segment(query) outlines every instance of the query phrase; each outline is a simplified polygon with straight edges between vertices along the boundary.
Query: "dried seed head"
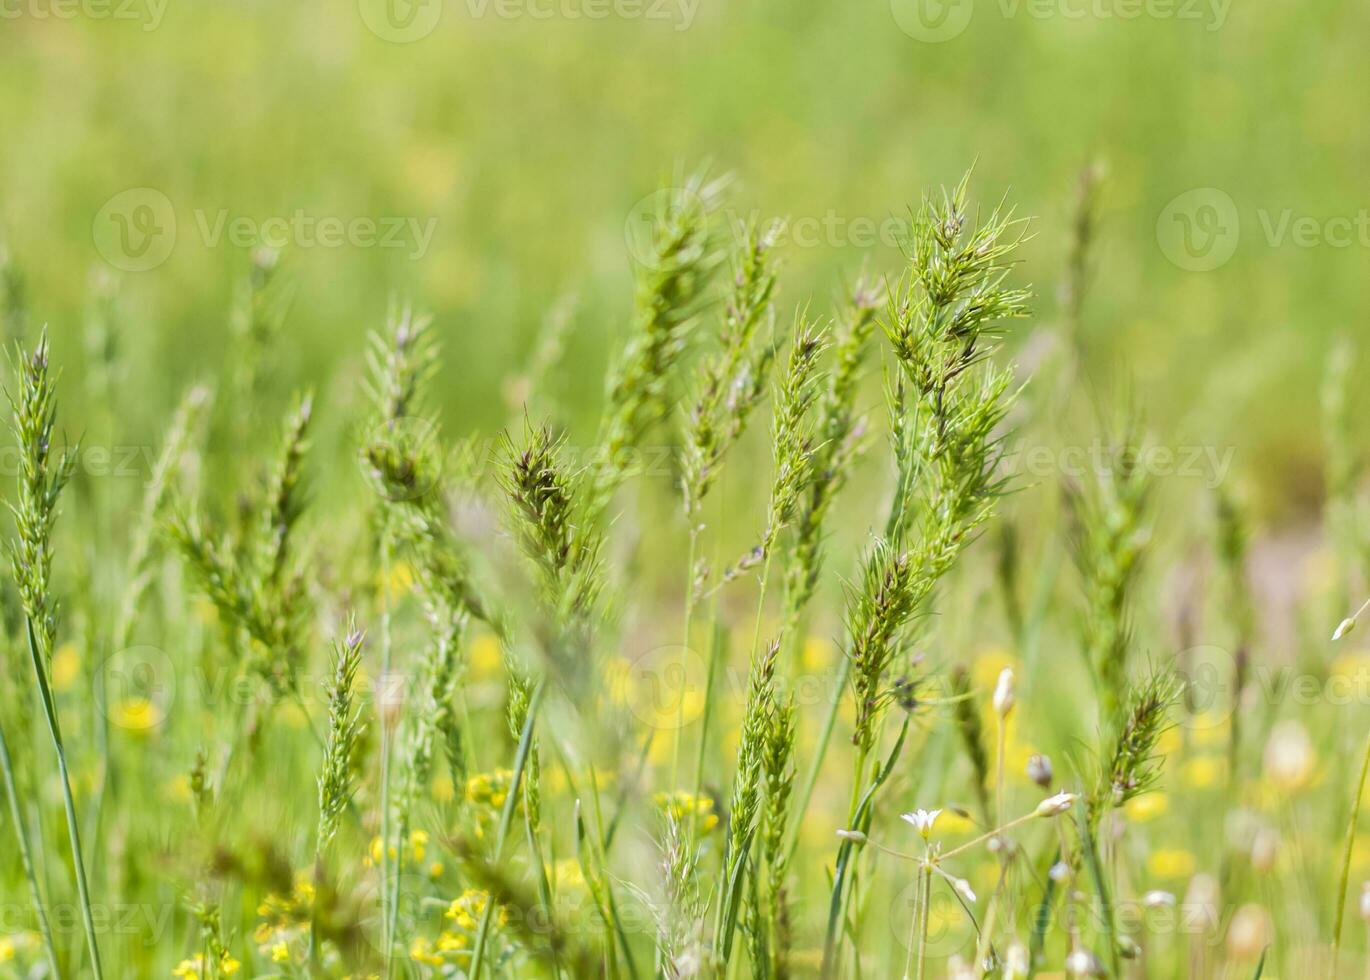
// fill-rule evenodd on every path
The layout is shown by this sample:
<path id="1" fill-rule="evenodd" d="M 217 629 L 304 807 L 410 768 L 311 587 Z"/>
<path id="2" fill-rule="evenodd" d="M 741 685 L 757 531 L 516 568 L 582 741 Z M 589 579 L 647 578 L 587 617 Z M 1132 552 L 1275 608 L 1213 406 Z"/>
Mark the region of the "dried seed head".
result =
<path id="1" fill-rule="evenodd" d="M 1041 788 L 1046 789 L 1052 784 L 1054 774 L 1051 761 L 1048 756 L 1040 754 L 1034 754 L 1029 759 L 1026 766 L 1026 775 Z"/>

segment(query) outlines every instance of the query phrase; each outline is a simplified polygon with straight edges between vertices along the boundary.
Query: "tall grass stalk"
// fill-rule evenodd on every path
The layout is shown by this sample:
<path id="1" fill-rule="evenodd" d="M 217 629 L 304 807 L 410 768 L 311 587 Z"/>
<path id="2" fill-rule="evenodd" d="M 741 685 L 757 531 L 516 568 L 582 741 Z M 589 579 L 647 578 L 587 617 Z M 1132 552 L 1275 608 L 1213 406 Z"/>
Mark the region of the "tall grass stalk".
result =
<path id="1" fill-rule="evenodd" d="M 10 394 L 13 430 L 21 450 L 17 500 L 12 506 L 18 534 L 11 547 L 11 565 L 23 608 L 27 641 L 44 716 L 56 756 L 76 883 L 93 976 L 100 980 L 103 974 L 65 747 L 50 678 L 58 609 L 51 593 L 52 535 L 60 493 L 73 471 L 76 457 L 74 449 L 65 449 L 53 460 L 52 455 L 56 411 L 54 383 L 49 371 L 46 329 L 30 355 L 18 346 L 15 357 L 18 376 L 18 394 Z"/>

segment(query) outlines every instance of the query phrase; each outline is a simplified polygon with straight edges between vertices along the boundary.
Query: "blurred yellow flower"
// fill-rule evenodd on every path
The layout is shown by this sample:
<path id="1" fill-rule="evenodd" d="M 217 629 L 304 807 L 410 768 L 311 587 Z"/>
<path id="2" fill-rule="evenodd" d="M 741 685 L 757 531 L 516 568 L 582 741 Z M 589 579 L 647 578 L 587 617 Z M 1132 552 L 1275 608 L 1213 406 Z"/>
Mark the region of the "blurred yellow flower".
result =
<path id="1" fill-rule="evenodd" d="M 12 939 L 5 937 L 0 937 L 0 963 L 11 961 L 15 958 L 16 947 Z"/>
<path id="2" fill-rule="evenodd" d="M 677 791 L 670 793 L 656 793 L 652 799 L 662 814 L 677 823 L 685 823 L 688 817 L 693 817 L 699 828 L 706 832 L 711 830 L 718 825 L 718 817 L 714 810 L 714 801 L 709 797 L 684 791 Z"/>
<path id="3" fill-rule="evenodd" d="M 833 643 L 829 640 L 816 635 L 809 635 L 805 640 L 802 648 L 801 657 L 802 669 L 809 673 L 818 673 L 829 667 L 834 661 Z"/>
<path id="4" fill-rule="evenodd" d="M 489 901 L 489 893 L 478 889 L 466 889 L 460 896 L 452 901 L 444 914 L 449 919 L 459 928 L 473 932 L 478 929 Z M 497 908 L 493 920 L 503 925 L 507 920 L 507 913 L 501 908 Z"/>
<path id="5" fill-rule="evenodd" d="M 938 822 L 939 836 L 950 836 L 969 833 L 978 829 L 976 823 L 966 813 L 946 809 L 939 817 Z"/>
<path id="6" fill-rule="evenodd" d="M 444 931 L 439 937 L 437 948 L 440 952 L 455 952 L 466 948 L 469 941 L 465 934 L 448 931 Z"/>
<path id="7" fill-rule="evenodd" d="M 432 944 L 425 937 L 416 937 L 413 941 L 410 948 L 410 958 L 414 961 L 430 965 L 441 966 L 444 961 L 442 956 L 433 950 Z"/>
<path id="8" fill-rule="evenodd" d="M 972 679 L 974 687 L 986 693 L 986 697 L 994 688 L 1002 671 L 1006 668 L 1018 668 L 1017 660 L 1007 648 L 990 648 L 980 653 L 972 664 Z"/>
<path id="9" fill-rule="evenodd" d="M 1181 769 L 1181 778 L 1184 784 L 1192 788 L 1209 788 L 1221 783 L 1224 778 L 1226 770 L 1226 761 L 1222 757 L 1212 756 L 1199 756 L 1186 760 Z"/>
<path id="10" fill-rule="evenodd" d="M 54 689 L 58 691 L 65 691 L 70 689 L 80 674 L 80 657 L 76 645 L 68 642 L 58 647 L 53 656 L 51 667 L 51 682 Z"/>
<path id="11" fill-rule="evenodd" d="M 1159 848 L 1150 855 L 1147 862 L 1148 871 L 1155 876 L 1162 878 L 1186 878 L 1192 875 L 1195 869 L 1195 858 L 1189 851 L 1175 848 Z"/>
<path id="12" fill-rule="evenodd" d="M 465 790 L 465 798 L 469 803 L 498 810 L 504 806 L 512 779 L 512 770 L 500 768 L 488 773 L 475 774 L 467 778 Z"/>
<path id="13" fill-rule="evenodd" d="M 163 719 L 162 710 L 146 698 L 134 696 L 121 699 L 113 704 L 111 710 L 110 719 L 116 726 L 138 734 L 146 733 L 160 724 Z"/>
<path id="14" fill-rule="evenodd" d="M 580 862 L 574 859 L 558 859 L 549 871 L 549 876 L 555 889 L 559 890 L 584 888 L 585 882 L 584 875 Z"/>
<path id="15" fill-rule="evenodd" d="M 281 941 L 274 944 L 271 949 L 271 957 L 272 961 L 277 963 L 288 962 L 290 958 L 289 946 L 286 942 Z"/>
<path id="16" fill-rule="evenodd" d="M 490 633 L 480 633 L 473 640 L 470 651 L 470 667 L 474 679 L 486 679 L 496 674 L 501 666 L 502 656 L 498 639 Z"/>
<path id="17" fill-rule="evenodd" d="M 396 561 L 390 566 L 388 579 L 382 572 L 377 575 L 377 586 L 390 601 L 394 601 L 411 590 L 415 581 L 414 571 L 406 561 Z"/>
<path id="18" fill-rule="evenodd" d="M 1160 816 L 1167 812 L 1169 804 L 1168 796 L 1163 792 L 1154 791 L 1145 793 L 1130 800 L 1124 805 L 1124 811 L 1129 820 L 1140 823 L 1148 821 Z"/>
<path id="19" fill-rule="evenodd" d="M 446 772 L 442 772 L 434 777 L 431 793 L 434 799 L 439 802 L 446 803 L 451 802 L 455 797 L 455 789 L 451 775 Z"/>
<path id="20" fill-rule="evenodd" d="M 1230 717 L 1226 711 L 1209 710 L 1195 715 L 1188 725 L 1192 745 L 1199 747 L 1213 747 L 1227 744 L 1230 737 Z"/>

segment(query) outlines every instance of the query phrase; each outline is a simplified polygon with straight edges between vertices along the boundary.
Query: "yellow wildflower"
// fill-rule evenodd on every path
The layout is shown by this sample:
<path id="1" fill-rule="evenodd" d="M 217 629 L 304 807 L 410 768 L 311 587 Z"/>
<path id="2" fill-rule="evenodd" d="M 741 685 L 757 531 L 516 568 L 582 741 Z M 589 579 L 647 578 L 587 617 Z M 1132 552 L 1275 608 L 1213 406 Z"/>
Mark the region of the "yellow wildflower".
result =
<path id="1" fill-rule="evenodd" d="M 277 963 L 288 962 L 290 958 L 289 948 L 286 942 L 280 941 L 271 946 L 271 957 L 272 961 Z"/>
<path id="2" fill-rule="evenodd" d="M 1181 770 L 1181 778 L 1186 785 L 1195 788 L 1208 788 L 1218 784 L 1224 777 L 1226 769 L 1225 759 L 1213 756 L 1197 756 L 1186 761 Z"/>
<path id="3" fill-rule="evenodd" d="M 1153 852 L 1148 859 L 1147 866 L 1152 875 L 1162 878 L 1186 878 L 1192 875 L 1195 869 L 1195 858 L 1189 851 L 1175 848 L 1160 848 Z"/>
<path id="4" fill-rule="evenodd" d="M 465 934 L 445 931 L 438 937 L 437 949 L 442 952 L 455 952 L 465 949 L 470 942 Z"/>
<path id="5" fill-rule="evenodd" d="M 390 566 L 388 579 L 383 575 L 377 575 L 377 585 L 392 602 L 411 590 L 415 581 L 414 569 L 406 562 L 402 561 L 396 561 Z"/>
<path id="6" fill-rule="evenodd" d="M 707 833 L 718 825 L 718 817 L 714 810 L 714 801 L 709 797 L 684 791 L 676 791 L 671 793 L 656 793 L 653 798 L 656 805 L 664 815 L 678 823 L 684 823 L 688 817 L 693 816 L 698 827 Z"/>
<path id="7" fill-rule="evenodd" d="M 431 943 L 424 937 L 416 937 L 410 947 L 410 957 L 413 961 L 441 967 L 444 961 L 442 956 L 434 950 Z"/>
<path id="8" fill-rule="evenodd" d="M 498 639 L 490 633 L 481 633 L 472 642 L 470 653 L 470 667 L 473 679 L 484 679 L 495 675 L 501 665 L 502 655 Z"/>
<path id="9" fill-rule="evenodd" d="M 466 800 L 475 805 L 498 809 L 504 806 L 512 779 L 512 772 L 507 769 L 498 769 L 490 773 L 477 774 L 468 778 L 465 791 Z"/>
<path id="10" fill-rule="evenodd" d="M 1163 792 L 1148 792 L 1129 800 L 1124 806 L 1124 811 L 1127 817 L 1134 822 L 1140 823 L 1148 821 L 1160 816 L 1168 810 L 1168 796 Z"/>
<path id="11" fill-rule="evenodd" d="M 58 691 L 65 691 L 71 688 L 80 673 L 80 657 L 76 645 L 69 642 L 63 644 L 54 652 L 51 667 L 51 677 L 52 687 Z"/>
<path id="12" fill-rule="evenodd" d="M 163 719 L 162 710 L 145 697 L 133 696 L 118 700 L 113 706 L 110 717 L 116 726 L 137 733 L 147 732 L 161 723 Z"/>
<path id="13" fill-rule="evenodd" d="M 489 901 L 489 893 L 478 889 L 466 889 L 460 896 L 452 901 L 444 915 L 459 928 L 472 933 L 478 929 Z M 501 908 L 497 908 L 492 920 L 501 925 L 507 922 L 507 912 Z"/>

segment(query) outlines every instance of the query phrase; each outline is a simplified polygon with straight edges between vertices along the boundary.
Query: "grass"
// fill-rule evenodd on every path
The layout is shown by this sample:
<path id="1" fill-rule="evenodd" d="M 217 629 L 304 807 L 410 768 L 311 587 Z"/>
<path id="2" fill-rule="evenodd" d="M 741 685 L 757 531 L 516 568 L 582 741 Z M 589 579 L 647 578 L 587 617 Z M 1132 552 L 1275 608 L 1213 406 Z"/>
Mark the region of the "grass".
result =
<path id="1" fill-rule="evenodd" d="M 495 439 L 441 412 L 441 390 L 482 373 L 457 332 L 398 303 L 342 370 L 277 371 L 272 351 L 289 344 L 294 286 L 280 255 L 257 252 L 233 301 L 232 353 L 216 377 L 188 378 L 141 488 L 100 482 L 87 442 L 61 450 L 63 428 L 109 436 L 132 364 L 113 345 L 91 344 L 77 388 L 91 421 L 71 412 L 46 332 L 18 337 L 9 389 L 17 456 L 11 584 L 1 593 L 8 685 L 0 695 L 0 750 L 7 809 L 0 975 L 230 977 L 456 977 L 1141 976 L 1345 973 L 1367 947 L 1345 915 L 1370 867 L 1360 815 L 1366 757 L 1344 749 L 1366 720 L 1334 694 L 1368 670 L 1351 614 L 1328 644 L 1326 627 L 1363 583 L 1365 470 L 1351 419 L 1355 347 L 1338 348 L 1326 386 L 1334 582 L 1303 598 L 1293 656 L 1281 653 L 1254 583 L 1264 533 L 1240 492 L 1199 493 L 1147 468 L 1150 435 L 1135 400 L 1094 394 L 1093 414 L 1125 424 L 1076 429 L 1088 277 L 1100 172 L 1081 183 L 1062 322 L 1041 323 L 1022 273 L 1035 231 L 1007 205 L 976 205 L 969 176 L 910 210 L 902 259 L 858 276 L 827 308 L 814 284 L 787 284 L 782 225 L 751 221 L 732 235 L 727 179 L 685 177 L 659 195 L 633 248 L 636 284 L 590 425 L 547 390 L 563 353 L 556 326 L 512 374 L 519 394 Z M 1020 472 L 1018 442 L 1064 450 L 1094 439 L 1098 465 Z M 1210 580 L 1161 614 L 1162 571 L 1199 566 Z M 1211 514 L 1198 533 L 1169 533 L 1176 502 Z M 24 292 L 10 289 L 6 322 L 32 334 Z M 117 303 L 90 321 L 106 337 Z"/>

